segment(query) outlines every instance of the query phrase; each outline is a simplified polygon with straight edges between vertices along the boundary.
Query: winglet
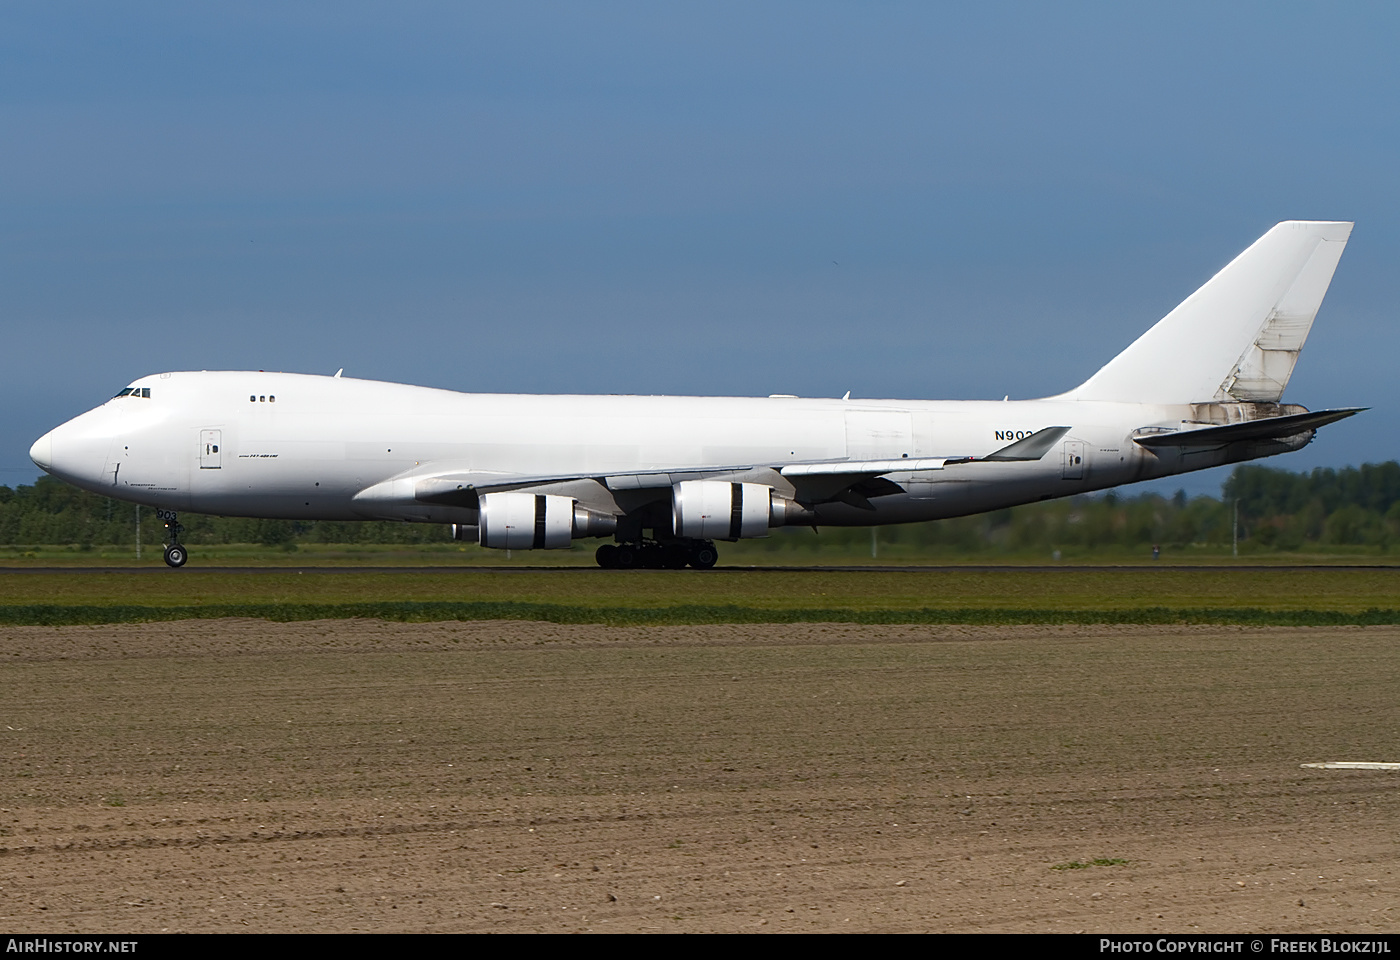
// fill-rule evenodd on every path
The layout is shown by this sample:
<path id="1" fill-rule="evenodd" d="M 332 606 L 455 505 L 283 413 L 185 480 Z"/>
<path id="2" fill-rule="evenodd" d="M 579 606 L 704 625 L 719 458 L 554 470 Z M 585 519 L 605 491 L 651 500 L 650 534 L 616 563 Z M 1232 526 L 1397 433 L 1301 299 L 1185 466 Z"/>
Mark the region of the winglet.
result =
<path id="1" fill-rule="evenodd" d="M 1058 426 L 1045 428 L 1009 445 L 999 449 L 986 457 L 976 458 L 982 461 L 1004 462 L 1019 461 L 1037 461 L 1043 458 L 1071 428 L 1067 426 Z"/>

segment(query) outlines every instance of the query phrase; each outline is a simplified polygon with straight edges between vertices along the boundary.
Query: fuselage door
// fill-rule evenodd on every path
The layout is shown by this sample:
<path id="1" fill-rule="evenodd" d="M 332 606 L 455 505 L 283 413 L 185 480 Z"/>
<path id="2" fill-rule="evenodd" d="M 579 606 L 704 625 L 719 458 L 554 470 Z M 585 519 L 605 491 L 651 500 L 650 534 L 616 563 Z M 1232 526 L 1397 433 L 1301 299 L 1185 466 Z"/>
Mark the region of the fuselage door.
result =
<path id="1" fill-rule="evenodd" d="M 1067 441 L 1063 445 L 1062 479 L 1082 479 L 1084 474 L 1084 462 L 1086 443 L 1082 441 Z"/>
<path id="2" fill-rule="evenodd" d="M 200 433 L 200 444 L 199 461 L 200 469 L 221 469 L 221 430 L 215 429 L 202 429 Z"/>

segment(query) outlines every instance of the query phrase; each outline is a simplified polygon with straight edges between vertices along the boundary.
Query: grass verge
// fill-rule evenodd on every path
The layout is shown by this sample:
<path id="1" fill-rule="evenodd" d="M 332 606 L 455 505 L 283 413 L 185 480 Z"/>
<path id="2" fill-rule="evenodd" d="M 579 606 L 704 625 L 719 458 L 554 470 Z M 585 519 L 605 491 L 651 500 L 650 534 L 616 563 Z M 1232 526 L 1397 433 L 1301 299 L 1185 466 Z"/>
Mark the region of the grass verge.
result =
<path id="1" fill-rule="evenodd" d="M 950 608 L 886 609 L 819 608 L 769 608 L 748 606 L 687 604 L 645 608 L 613 608 L 594 606 L 503 601 L 388 601 L 351 603 L 306 603 L 290 602 L 181 605 L 91 604 L 0 604 L 0 624 L 52 626 L 231 618 L 251 618 L 282 622 L 356 618 L 403 622 L 511 620 L 614 625 L 689 625 L 700 624 L 833 622 L 867 624 L 955 624 L 988 625 L 1031 624 L 1125 625 L 1184 624 L 1262 626 L 1368 626 L 1400 624 L 1400 609 L 1378 608 L 1356 611 L 1304 609 L 1143 607 L 1134 609 Z"/>

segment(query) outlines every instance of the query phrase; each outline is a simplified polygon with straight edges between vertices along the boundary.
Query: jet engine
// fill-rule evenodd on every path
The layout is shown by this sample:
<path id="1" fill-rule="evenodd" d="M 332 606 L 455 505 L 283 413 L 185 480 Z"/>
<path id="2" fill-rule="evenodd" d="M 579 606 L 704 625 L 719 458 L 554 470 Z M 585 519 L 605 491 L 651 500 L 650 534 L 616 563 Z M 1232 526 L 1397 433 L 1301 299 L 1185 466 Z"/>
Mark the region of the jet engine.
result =
<path id="1" fill-rule="evenodd" d="M 792 501 L 780 496 L 773 488 L 763 484 L 701 480 L 674 483 L 672 499 L 673 529 L 676 536 L 706 540 L 719 539 L 730 540 L 767 537 L 769 527 L 798 523 L 811 522 L 813 515 L 811 511 Z"/>
<path id="2" fill-rule="evenodd" d="M 569 497 L 518 492 L 498 492 L 481 495 L 478 528 L 478 542 L 484 547 L 503 549 L 567 549 L 574 538 L 608 536 L 616 530 L 616 517 L 590 510 Z"/>

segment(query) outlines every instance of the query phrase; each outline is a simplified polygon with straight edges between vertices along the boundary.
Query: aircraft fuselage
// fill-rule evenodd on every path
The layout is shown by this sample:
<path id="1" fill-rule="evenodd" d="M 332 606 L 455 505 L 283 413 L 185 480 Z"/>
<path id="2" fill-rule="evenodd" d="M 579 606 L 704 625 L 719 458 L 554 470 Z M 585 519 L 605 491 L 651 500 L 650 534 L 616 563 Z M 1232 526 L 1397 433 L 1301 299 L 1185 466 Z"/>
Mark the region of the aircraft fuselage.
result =
<path id="1" fill-rule="evenodd" d="M 985 455 L 1055 423 L 1073 425 L 1053 452 L 1034 462 L 957 464 L 934 470 L 886 474 L 903 492 L 874 497 L 867 508 L 839 502 L 812 505 L 819 524 L 864 525 L 945 518 L 1115 486 L 1301 447 L 1309 438 L 1152 453 L 1132 441 L 1133 432 L 1152 425 L 1178 426 L 1199 416 L 1199 407 L 1049 399 L 1024 401 L 925 401 L 643 396 L 477 395 L 350 378 L 255 372 L 184 372 L 146 376 L 132 385 L 136 393 L 113 399 L 53 430 L 35 446 L 35 457 L 49 472 L 92 492 L 160 508 L 222 515 L 315 520 L 396 519 L 429 522 L 476 522 L 472 509 L 415 501 L 412 484 L 435 476 L 596 478 L 616 503 L 649 482 L 627 478 L 663 474 L 652 486 L 670 489 L 664 471 L 784 484 L 775 466 L 811 462 Z"/>

